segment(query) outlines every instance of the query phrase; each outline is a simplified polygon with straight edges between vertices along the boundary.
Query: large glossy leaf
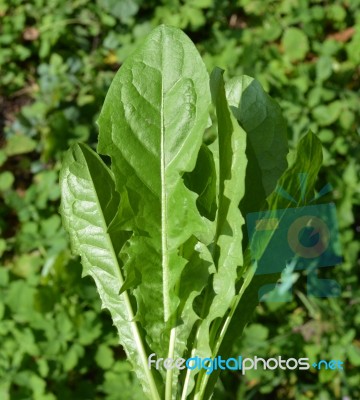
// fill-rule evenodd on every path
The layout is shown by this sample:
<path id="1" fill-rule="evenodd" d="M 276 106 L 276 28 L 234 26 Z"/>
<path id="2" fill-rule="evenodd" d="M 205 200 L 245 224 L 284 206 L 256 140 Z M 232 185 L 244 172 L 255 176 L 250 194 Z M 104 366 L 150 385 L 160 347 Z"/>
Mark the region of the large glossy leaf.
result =
<path id="1" fill-rule="evenodd" d="M 118 295 L 125 278 L 121 270 L 122 264 L 118 256 L 120 250 L 126 241 L 128 236 L 125 232 L 118 231 L 109 235 L 108 228 L 118 209 L 120 198 L 115 189 L 113 177 L 98 155 L 84 145 L 75 145 L 66 155 L 63 161 L 60 179 L 62 196 L 61 211 L 64 225 L 70 236 L 73 252 L 81 256 L 83 267 L 83 275 L 90 275 L 95 281 L 104 308 L 109 310 L 120 337 L 120 341 L 126 352 L 128 357 L 136 368 L 137 375 L 142 383 L 145 393 L 154 398 L 160 399 L 154 377 L 147 366 L 147 357 L 144 343 L 138 325 L 134 320 L 134 310 L 128 292 Z"/>
<path id="2" fill-rule="evenodd" d="M 146 331 L 148 344 L 158 357 L 177 357 L 182 355 L 186 348 L 186 341 L 195 319 L 179 316 L 179 307 L 187 309 L 191 304 L 191 296 L 183 297 L 187 291 L 181 290 L 181 278 L 190 278 L 188 274 L 182 275 L 185 267 L 195 250 L 195 242 L 208 243 L 212 235 L 207 221 L 201 216 L 196 205 L 197 195 L 184 185 L 183 174 L 194 169 L 207 122 L 210 102 L 209 79 L 204 65 L 194 45 L 185 34 L 174 28 L 162 26 L 152 32 L 141 47 L 125 62 L 112 82 L 98 121 L 100 129 L 98 151 L 111 157 L 117 188 L 121 195 L 130 197 L 135 217 L 131 227 L 133 234 L 122 251 L 122 256 L 127 277 L 131 277 L 132 285 L 137 302 L 137 319 Z M 171 396 L 170 381 L 176 381 L 171 375 L 176 371 L 169 371 L 167 381 L 167 399 Z"/>

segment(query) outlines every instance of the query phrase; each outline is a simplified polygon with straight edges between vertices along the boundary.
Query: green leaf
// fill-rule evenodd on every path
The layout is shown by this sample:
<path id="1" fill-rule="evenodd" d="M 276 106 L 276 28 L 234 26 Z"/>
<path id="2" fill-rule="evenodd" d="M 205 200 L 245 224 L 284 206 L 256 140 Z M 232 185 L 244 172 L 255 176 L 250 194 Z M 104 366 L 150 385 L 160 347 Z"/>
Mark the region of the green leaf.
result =
<path id="1" fill-rule="evenodd" d="M 323 56 L 318 59 L 318 60 L 316 64 L 316 77 L 317 81 L 322 82 L 326 80 L 331 76 L 333 69 L 333 62 L 330 56 Z"/>
<path id="2" fill-rule="evenodd" d="M 138 6 L 139 0 L 98 0 L 98 5 L 110 14 L 119 19 L 125 23 L 138 12 L 139 4 Z"/>
<path id="3" fill-rule="evenodd" d="M 261 287 L 267 284 L 276 282 L 280 277 L 280 273 L 264 275 L 254 275 L 256 265 L 249 266 L 249 258 L 245 255 L 245 272 L 241 271 L 239 290 L 234 300 L 228 321 L 229 322 L 218 352 L 224 358 L 230 356 L 233 344 L 241 335 L 259 302 L 259 291 Z M 283 188 L 294 198 L 300 198 L 301 188 L 298 181 L 298 173 L 307 173 L 308 177 L 306 190 L 303 194 L 306 202 L 313 196 L 315 183 L 322 163 L 322 146 L 320 141 L 313 133 L 309 132 L 306 136 L 304 136 L 297 146 L 296 157 L 293 163 L 284 173 L 279 181 L 278 186 Z M 283 198 L 275 191 L 267 198 L 268 208 L 269 210 L 289 208 L 291 204 L 290 200 Z M 214 371 L 210 376 L 203 399 L 210 399 L 212 393 L 212 389 L 215 384 L 220 371 Z"/>
<path id="4" fill-rule="evenodd" d="M 189 251 L 186 247 L 193 236 L 201 242 L 211 241 L 208 226 L 196 207 L 197 195 L 185 186 L 182 175 L 194 169 L 204 131 L 207 125 L 210 99 L 208 74 L 198 52 L 192 42 L 178 29 L 161 26 L 151 33 L 143 44 L 123 65 L 112 82 L 98 121 L 100 130 L 98 152 L 110 155 L 117 188 L 122 196 L 128 196 L 135 214 L 131 228 L 133 233 L 122 253 L 126 275 L 139 278 L 132 281 L 138 283 L 134 291 L 137 302 L 137 318 L 146 331 L 148 344 L 159 357 L 181 356 L 186 348 L 186 339 L 177 335 L 175 322 L 179 317 L 178 306 L 187 299 L 180 298 L 180 278 L 187 261 L 180 253 Z M 186 330 L 190 333 L 192 325 L 189 321 Z M 171 391 L 168 385 L 167 392 L 169 397 Z M 157 311 L 149 313 L 149 307 Z"/>
<path id="5" fill-rule="evenodd" d="M 4 191 L 10 189 L 13 184 L 14 180 L 14 176 L 10 171 L 6 171 L 0 174 L 0 191 Z"/>
<path id="6" fill-rule="evenodd" d="M 117 211 L 120 199 L 119 195 L 116 191 L 112 175 L 98 155 L 84 145 L 76 145 L 67 153 L 63 163 L 60 178 L 62 195 L 61 210 L 64 225 L 70 236 L 73 253 L 81 255 L 83 266 L 83 275 L 90 275 L 94 279 L 104 307 L 108 308 L 119 333 L 120 341 L 132 363 L 137 366 L 136 371 L 146 393 L 151 393 L 153 397 L 160 399 L 154 379 L 147 366 L 146 354 L 139 329 L 134 319 L 134 311 L 128 293 L 119 294 L 120 288 L 124 281 L 118 254 L 126 239 L 122 232 L 108 234 L 107 230 L 110 223 Z"/>
<path id="7" fill-rule="evenodd" d="M 337 100 L 327 105 L 320 105 L 314 108 L 312 112 L 313 116 L 320 126 L 327 126 L 332 124 L 340 117 L 343 107 L 343 105 L 341 101 Z"/>
<path id="8" fill-rule="evenodd" d="M 34 311 L 33 306 L 34 298 L 36 291 L 33 287 L 27 285 L 25 280 L 17 280 L 10 285 L 9 289 L 5 298 L 5 302 L 9 307 L 13 315 L 13 319 L 17 321 L 24 322 L 31 321 L 34 317 Z"/>
<path id="9" fill-rule="evenodd" d="M 287 131 L 286 122 L 277 103 L 264 91 L 259 82 L 246 75 L 229 80 L 226 84 L 226 95 L 233 114 L 247 134 L 246 154 L 248 159 L 245 196 L 241 203 L 241 209 L 244 214 L 260 210 L 265 199 L 274 189 L 278 180 L 287 167 L 286 157 L 288 152 Z"/>
<path id="10" fill-rule="evenodd" d="M 213 155 L 209 148 L 205 145 L 202 145 L 199 152 L 195 168 L 189 173 L 184 174 L 184 180 L 187 187 L 194 192 L 196 192 L 199 196 L 196 202 L 200 214 L 213 221 L 215 218 L 217 207 L 216 198 L 217 192 L 216 171 L 214 159 Z"/>
<path id="11" fill-rule="evenodd" d="M 1 238 L 0 241 L 0 257 L 2 257 L 2 256 L 6 250 L 7 245 L 6 244 L 6 240 Z M 6 270 L 4 271 L 1 270 L 0 273 L 0 287 L 2 284 L 2 276 L 7 272 Z"/>
<path id="12" fill-rule="evenodd" d="M 143 398 L 143 393 L 141 387 L 135 379 L 135 377 L 130 368 L 131 368 L 129 364 L 118 359 L 112 368 L 105 372 L 104 377 L 104 382 L 102 385 L 102 389 L 106 394 L 106 399 L 111 400 L 119 400 L 119 397 L 128 400 L 137 400 Z"/>
<path id="13" fill-rule="evenodd" d="M 358 345 L 352 344 L 347 348 L 347 352 L 348 358 L 349 360 L 352 365 L 357 367 L 360 366 L 360 349 Z"/>
<path id="14" fill-rule="evenodd" d="M 6 162 L 7 158 L 6 152 L 4 150 L 0 150 L 0 167 Z"/>
<path id="15" fill-rule="evenodd" d="M 31 152 L 32 151 L 36 148 L 36 142 L 32 139 L 26 136 L 18 135 L 12 135 L 7 141 L 5 148 L 5 152 L 7 156 L 12 156 Z"/>
<path id="16" fill-rule="evenodd" d="M 63 367 L 65 371 L 69 371 L 74 369 L 78 363 L 80 358 L 83 357 L 84 353 L 84 348 L 75 342 L 68 350 L 64 356 Z"/>
<path id="17" fill-rule="evenodd" d="M 95 360 L 97 363 L 101 368 L 106 370 L 111 368 L 111 367 L 114 363 L 114 359 L 112 350 L 107 346 L 105 344 L 101 344 L 98 348 L 96 353 Z"/>
<path id="18" fill-rule="evenodd" d="M 295 27 L 291 27 L 286 29 L 282 39 L 282 43 L 284 50 L 286 56 L 292 61 L 296 61 L 303 60 L 309 50 L 309 44 L 308 39 L 306 35 L 303 31 Z"/>
<path id="19" fill-rule="evenodd" d="M 202 319 L 197 331 L 195 344 L 193 348 L 192 354 L 202 357 L 215 357 L 218 353 L 218 347 L 221 336 L 217 321 L 225 315 L 231 304 L 235 295 L 235 284 L 237 277 L 237 268 L 243 265 L 242 242 L 242 227 L 244 220 L 238 207 L 239 203 L 244 195 L 245 185 L 245 174 L 247 161 L 245 152 L 246 140 L 246 134 L 232 115 L 226 99 L 224 83 L 221 69 L 215 68 L 211 75 L 211 93 L 217 116 L 218 139 L 211 146 L 217 165 L 219 179 L 218 188 L 218 208 L 215 222 L 216 228 L 214 242 L 211 246 L 212 254 L 216 270 L 212 277 L 211 285 L 208 289 L 202 306 Z M 205 375 L 203 370 L 199 373 L 195 390 L 195 398 L 200 398 L 205 389 L 209 375 Z M 182 398 L 193 389 L 195 371 L 188 370 Z"/>

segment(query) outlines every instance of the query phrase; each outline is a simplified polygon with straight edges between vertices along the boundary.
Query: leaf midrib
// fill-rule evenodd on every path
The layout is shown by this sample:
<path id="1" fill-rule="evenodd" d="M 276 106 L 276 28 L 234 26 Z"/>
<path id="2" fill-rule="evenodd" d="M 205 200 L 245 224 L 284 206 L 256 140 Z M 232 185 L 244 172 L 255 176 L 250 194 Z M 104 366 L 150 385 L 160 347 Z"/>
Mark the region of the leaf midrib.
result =
<path id="1" fill-rule="evenodd" d="M 143 368 L 146 377 L 149 383 L 150 390 L 155 400 L 160 400 L 157 387 L 150 369 L 148 368 L 147 361 L 147 356 L 145 350 L 137 324 L 134 320 L 134 314 L 127 291 L 126 290 L 118 296 L 123 296 L 127 314 L 129 318 L 128 323 L 130 324 L 133 335 Z M 110 235 L 107 231 L 108 227 L 99 199 L 98 192 L 94 184 L 94 180 L 91 171 L 88 166 L 87 161 L 86 163 L 87 169 L 93 189 L 96 194 L 95 199 L 98 210 L 98 214 L 101 220 L 103 229 L 105 233 L 106 241 L 110 249 L 116 276 L 120 284 L 120 288 L 123 285 L 124 281 L 118 259 L 115 253 L 114 246 Z M 86 161 L 86 155 L 82 152 L 82 153 Z"/>

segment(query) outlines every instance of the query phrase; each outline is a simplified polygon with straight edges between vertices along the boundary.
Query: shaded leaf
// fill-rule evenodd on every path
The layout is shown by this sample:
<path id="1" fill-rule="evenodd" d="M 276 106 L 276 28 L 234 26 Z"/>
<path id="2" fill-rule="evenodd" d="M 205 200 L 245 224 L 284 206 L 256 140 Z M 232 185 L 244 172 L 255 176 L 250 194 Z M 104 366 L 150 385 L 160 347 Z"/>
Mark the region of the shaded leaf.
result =
<path id="1" fill-rule="evenodd" d="M 287 165 L 286 157 L 288 152 L 287 131 L 286 122 L 277 103 L 267 94 L 255 79 L 245 75 L 240 77 L 231 79 L 226 85 L 227 98 L 234 115 L 247 134 L 247 140 L 246 153 L 248 160 L 246 175 L 246 186 L 245 195 L 240 207 L 244 214 L 253 211 L 259 211 L 265 199 L 274 189 L 279 178 L 286 169 Z"/>

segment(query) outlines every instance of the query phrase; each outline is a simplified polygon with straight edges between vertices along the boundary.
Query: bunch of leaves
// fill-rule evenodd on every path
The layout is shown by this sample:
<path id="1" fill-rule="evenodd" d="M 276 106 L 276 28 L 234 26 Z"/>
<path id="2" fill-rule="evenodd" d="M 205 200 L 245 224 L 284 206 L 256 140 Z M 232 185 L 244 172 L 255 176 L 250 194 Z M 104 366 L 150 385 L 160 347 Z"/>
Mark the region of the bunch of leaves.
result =
<path id="1" fill-rule="evenodd" d="M 280 184 L 294 195 L 299 193 L 297 175 L 305 170 L 309 175 L 308 196 L 312 190 L 322 161 L 321 144 L 311 132 L 300 143 L 294 164 L 286 171 L 287 140 L 285 124 L 278 107 L 264 92 L 257 82 L 247 76 L 234 79 L 227 83 L 227 98 L 221 69 L 215 69 L 209 78 L 204 65 L 192 42 L 178 29 L 162 26 L 154 30 L 132 56 L 127 59 L 112 82 L 98 121 L 100 130 L 98 152 L 111 158 L 111 168 L 88 146 L 76 144 L 67 154 L 63 162 L 60 179 L 62 194 L 61 210 L 64 224 L 70 235 L 73 251 L 81 256 L 85 275 L 91 275 L 95 281 L 103 306 L 109 310 L 128 358 L 132 364 L 147 396 L 154 399 L 192 398 L 203 399 L 211 397 L 218 373 L 210 377 L 202 371 L 150 370 L 147 357 L 152 353 L 163 359 L 196 356 L 214 358 L 219 353 L 225 356 L 231 352 L 232 344 L 245 327 L 258 301 L 259 288 L 275 276 L 253 277 L 255 267 L 245 249 L 247 240 L 243 235 L 244 214 L 252 207 L 287 208 L 289 200 L 283 200 L 273 191 L 280 177 Z M 215 131 L 215 139 L 207 145 L 202 144 L 206 128 Z M 209 127 L 211 97 L 216 113 L 216 123 Z"/>
<path id="2" fill-rule="evenodd" d="M 342 283 L 343 297 L 335 301 L 313 300 L 324 315 L 337 315 L 336 330 L 322 333 L 324 344 L 340 341 L 344 332 L 356 328 L 359 314 L 357 269 L 359 264 L 360 198 L 358 183 L 360 172 L 357 154 L 359 150 L 359 109 L 357 105 L 359 94 L 358 54 L 360 1 L 336 0 L 330 3 L 316 0 L 276 0 L 269 3 L 243 0 L 236 2 L 181 1 L 144 2 L 139 0 L 83 2 L 10 0 L 0 3 L 0 145 L 4 145 L 3 130 L 4 126 L 6 150 L 0 152 L 0 242 L 1 268 L 9 272 L 9 286 L 18 281 L 33 288 L 54 287 L 52 271 L 55 265 L 67 269 L 62 254 L 67 243 L 57 218 L 58 191 L 57 186 L 58 160 L 65 148 L 75 140 L 95 142 L 94 121 L 115 71 L 153 25 L 163 22 L 185 29 L 199 49 L 208 68 L 219 65 L 226 69 L 228 76 L 247 74 L 256 77 L 280 104 L 285 113 L 292 148 L 310 127 L 324 142 L 324 163 L 327 167 L 320 172 L 319 183 L 332 182 L 337 205 L 345 260 L 342 266 L 329 272 L 329 277 Z M 317 320 L 298 295 L 287 305 L 264 305 L 257 309 L 256 323 L 266 325 L 270 331 L 269 353 L 276 349 L 272 342 L 285 331 L 292 331 Z M 356 389 L 359 385 L 354 366 L 341 376 L 343 394 L 358 397 Z M 282 372 L 286 378 L 287 398 L 298 388 L 305 394 L 309 377 L 291 377 Z M 311 379 L 313 396 L 318 397 L 320 392 L 336 398 L 331 381 L 319 383 L 315 374 Z M 44 378 L 51 393 L 54 389 L 54 382 L 61 382 L 65 387 L 79 364 L 66 374 Z M 45 283 L 18 273 L 19 269 L 41 271 L 45 265 L 50 277 Z M 225 398 L 235 391 L 240 379 L 233 373 L 222 373 L 226 387 Z M 294 339 L 286 342 L 289 355 L 304 354 L 304 341 Z M 245 380 L 241 393 L 260 396 L 261 382 L 252 387 L 253 380 Z M 102 368 L 93 364 L 87 376 L 102 376 Z M 268 379 L 268 390 L 281 390 L 281 382 Z M 97 313 L 99 304 L 94 299 L 86 305 Z M 103 330 L 98 340 L 105 343 L 110 332 Z M 9 331 L 2 336 L 2 340 L 14 340 Z M 60 351 L 52 362 L 63 363 Z M 57 307 L 66 309 L 67 305 L 57 300 Z M 2 299 L 0 308 L 10 311 Z M 358 331 L 351 344 L 357 346 Z M 9 391 L 15 397 L 14 386 L 10 385 Z M 305 288 L 298 281 L 299 294 Z M 69 322 L 76 328 L 76 317 Z M 38 314 L 39 318 L 47 319 L 46 314 Z M 290 46 L 294 39 L 300 45 Z M 314 344 L 315 336 L 307 343 Z M 28 307 L 36 307 L 30 300 Z M 118 369 L 118 359 L 113 368 Z"/>

